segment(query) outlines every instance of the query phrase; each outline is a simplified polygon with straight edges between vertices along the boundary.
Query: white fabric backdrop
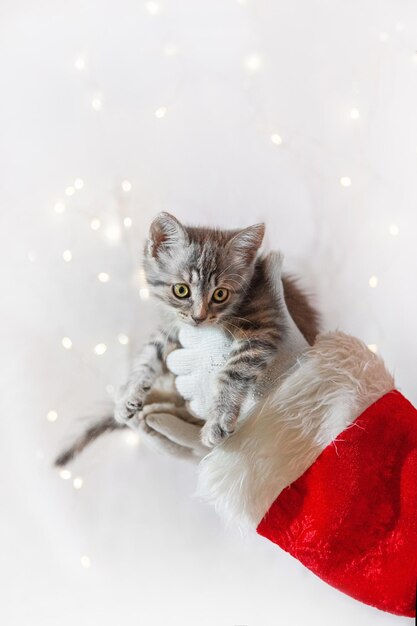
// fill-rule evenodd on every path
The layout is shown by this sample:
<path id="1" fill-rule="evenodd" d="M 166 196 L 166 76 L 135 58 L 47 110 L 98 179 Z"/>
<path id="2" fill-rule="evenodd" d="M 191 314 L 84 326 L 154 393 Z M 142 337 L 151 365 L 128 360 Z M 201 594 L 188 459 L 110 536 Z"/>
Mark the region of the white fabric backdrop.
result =
<path id="1" fill-rule="evenodd" d="M 268 244 L 285 251 L 287 268 L 300 273 L 322 307 L 326 329 L 338 327 L 376 345 L 396 374 L 400 388 L 416 403 L 417 303 L 416 277 L 417 135 L 417 8 L 414 0 L 294 0 L 288 3 L 271 0 L 50 1 L 2 0 L 0 8 L 1 229 L 1 420 L 2 500 L 0 621 L 8 626 L 119 624 L 249 626 L 320 624 L 393 625 L 406 622 L 358 604 L 328 587 L 262 538 L 243 539 L 231 529 L 225 530 L 212 510 L 194 498 L 195 468 L 153 454 L 122 432 L 105 438 L 73 464 L 71 478 L 63 481 L 51 467 L 53 455 L 82 427 L 79 416 L 100 412 L 125 374 L 131 352 L 153 325 L 153 309 L 137 269 L 148 221 L 160 210 L 169 210 L 185 221 L 232 227 L 267 220 Z M 62 347 L 63 336 L 72 340 L 72 350 Z M 107 283 L 96 279 L 100 271 L 110 275 Z M 129 344 L 119 343 L 120 332 L 130 337 Z M 105 354 L 95 354 L 97 344 L 105 344 Z M 84 479 L 81 489 L 73 488 L 76 477 Z M 91 219 L 100 219 L 100 228 L 92 230 Z"/>

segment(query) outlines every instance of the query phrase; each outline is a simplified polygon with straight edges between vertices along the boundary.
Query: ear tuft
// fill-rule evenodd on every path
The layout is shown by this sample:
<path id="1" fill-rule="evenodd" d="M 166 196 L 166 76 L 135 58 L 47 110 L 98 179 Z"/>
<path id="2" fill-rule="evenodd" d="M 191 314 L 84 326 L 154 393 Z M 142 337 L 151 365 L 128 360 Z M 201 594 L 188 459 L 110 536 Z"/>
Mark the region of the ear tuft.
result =
<path id="1" fill-rule="evenodd" d="M 232 238 L 228 244 L 228 248 L 243 261 L 248 264 L 252 263 L 262 243 L 265 231 L 265 223 L 260 223 L 246 228 L 240 231 Z"/>
<path id="2" fill-rule="evenodd" d="M 265 264 L 266 276 L 272 292 L 275 296 L 276 300 L 280 302 L 285 301 L 283 290 L 282 275 L 282 268 L 284 257 L 281 251 L 272 251 L 266 255 L 264 260 Z"/>
<path id="3" fill-rule="evenodd" d="M 148 250 L 151 256 L 156 257 L 159 255 L 162 250 L 168 250 L 173 247 L 179 245 L 186 245 L 188 242 L 188 236 L 185 229 L 175 217 L 167 212 L 160 212 L 151 224 L 149 233 L 148 244 Z"/>

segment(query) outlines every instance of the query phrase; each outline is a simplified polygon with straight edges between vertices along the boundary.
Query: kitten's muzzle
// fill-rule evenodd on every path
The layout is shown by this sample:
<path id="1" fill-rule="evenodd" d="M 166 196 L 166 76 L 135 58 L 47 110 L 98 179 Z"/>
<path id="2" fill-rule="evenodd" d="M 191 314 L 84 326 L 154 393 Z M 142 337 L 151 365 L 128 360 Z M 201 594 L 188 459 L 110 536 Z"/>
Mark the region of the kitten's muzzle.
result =
<path id="1" fill-rule="evenodd" d="M 203 317 L 196 317 L 192 315 L 191 314 L 191 318 L 195 323 L 197 325 L 203 322 L 207 319 L 207 315 Z"/>

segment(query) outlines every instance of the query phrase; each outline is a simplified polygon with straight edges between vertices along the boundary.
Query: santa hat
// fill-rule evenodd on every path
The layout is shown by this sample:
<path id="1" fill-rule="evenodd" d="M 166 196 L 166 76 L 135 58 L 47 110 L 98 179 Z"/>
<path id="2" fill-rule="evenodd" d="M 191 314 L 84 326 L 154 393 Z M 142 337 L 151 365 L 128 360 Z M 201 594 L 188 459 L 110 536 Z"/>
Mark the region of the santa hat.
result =
<path id="1" fill-rule="evenodd" d="M 257 531 L 296 558 L 324 581 L 358 600 L 394 614 L 411 617 L 415 615 L 417 571 L 417 411 L 397 390 L 381 359 L 358 340 L 341 332 L 320 336 L 315 345 L 302 353 L 289 373 L 261 407 L 255 408 L 234 436 L 213 450 L 200 464 L 200 490 L 226 519 Z"/>

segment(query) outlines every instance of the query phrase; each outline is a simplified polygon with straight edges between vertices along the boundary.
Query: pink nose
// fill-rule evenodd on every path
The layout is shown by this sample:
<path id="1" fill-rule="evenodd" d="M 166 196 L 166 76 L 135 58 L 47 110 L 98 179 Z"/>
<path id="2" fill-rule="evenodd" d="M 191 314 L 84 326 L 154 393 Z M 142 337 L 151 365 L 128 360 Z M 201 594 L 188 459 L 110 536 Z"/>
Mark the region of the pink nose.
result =
<path id="1" fill-rule="evenodd" d="M 196 317 L 192 315 L 191 316 L 191 317 L 196 324 L 198 324 L 206 320 L 207 316 L 201 317 Z"/>

